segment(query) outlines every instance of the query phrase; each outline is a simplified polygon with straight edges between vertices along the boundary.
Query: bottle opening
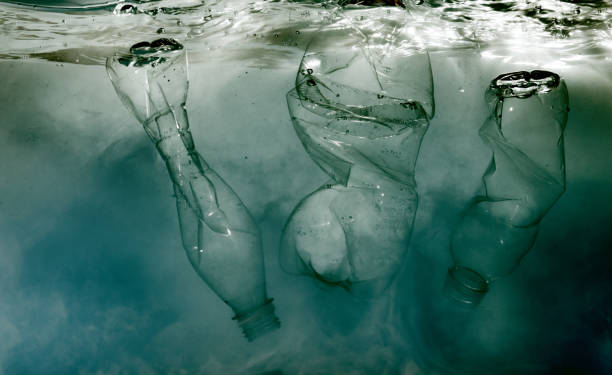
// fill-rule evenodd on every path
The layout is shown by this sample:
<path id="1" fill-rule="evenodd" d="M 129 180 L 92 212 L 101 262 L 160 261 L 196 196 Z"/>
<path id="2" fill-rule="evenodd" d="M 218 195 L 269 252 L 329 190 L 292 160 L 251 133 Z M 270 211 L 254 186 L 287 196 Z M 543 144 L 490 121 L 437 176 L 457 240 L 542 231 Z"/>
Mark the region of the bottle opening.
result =
<path id="1" fill-rule="evenodd" d="M 174 39 L 165 38 L 161 38 L 151 42 L 145 41 L 137 43 L 131 46 L 128 54 L 121 55 L 117 57 L 117 61 L 121 64 L 128 67 L 134 66 L 139 67 L 149 66 L 154 67 L 169 60 L 171 61 L 179 55 L 184 54 L 184 46 Z"/>
<path id="2" fill-rule="evenodd" d="M 539 70 L 535 70 L 531 72 L 523 71 L 507 73 L 500 75 L 491 81 L 490 88 L 498 97 L 503 98 L 511 97 L 526 98 L 536 94 L 548 92 L 557 87 L 560 82 L 560 78 L 557 74 L 547 71 Z"/>

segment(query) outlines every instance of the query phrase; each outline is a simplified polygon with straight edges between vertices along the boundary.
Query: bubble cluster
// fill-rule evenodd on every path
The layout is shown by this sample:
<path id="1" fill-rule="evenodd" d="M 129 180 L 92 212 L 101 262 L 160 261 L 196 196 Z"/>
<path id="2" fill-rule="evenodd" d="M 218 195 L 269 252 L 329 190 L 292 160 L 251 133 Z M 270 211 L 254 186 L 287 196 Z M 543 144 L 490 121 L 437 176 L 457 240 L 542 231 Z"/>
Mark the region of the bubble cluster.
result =
<path id="1" fill-rule="evenodd" d="M 547 71 L 535 70 L 531 72 L 523 71 L 502 74 L 494 79 L 489 87 L 499 97 L 512 97 L 525 98 L 538 93 L 547 92 L 559 85 L 560 78 L 557 74 Z"/>

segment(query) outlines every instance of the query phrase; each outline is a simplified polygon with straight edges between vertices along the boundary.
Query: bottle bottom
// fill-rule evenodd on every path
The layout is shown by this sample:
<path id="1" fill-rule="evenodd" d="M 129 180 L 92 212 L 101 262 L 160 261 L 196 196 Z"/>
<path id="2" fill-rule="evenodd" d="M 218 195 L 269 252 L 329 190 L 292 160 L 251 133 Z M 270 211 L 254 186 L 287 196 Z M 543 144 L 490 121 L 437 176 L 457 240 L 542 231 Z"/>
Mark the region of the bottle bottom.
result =
<path id="1" fill-rule="evenodd" d="M 280 322 L 275 313 L 275 309 L 272 298 L 270 298 L 262 305 L 256 309 L 244 314 L 235 316 L 231 319 L 235 319 L 242 330 L 244 335 L 248 341 L 252 341 L 259 337 L 264 335 L 276 329 L 280 328 Z"/>

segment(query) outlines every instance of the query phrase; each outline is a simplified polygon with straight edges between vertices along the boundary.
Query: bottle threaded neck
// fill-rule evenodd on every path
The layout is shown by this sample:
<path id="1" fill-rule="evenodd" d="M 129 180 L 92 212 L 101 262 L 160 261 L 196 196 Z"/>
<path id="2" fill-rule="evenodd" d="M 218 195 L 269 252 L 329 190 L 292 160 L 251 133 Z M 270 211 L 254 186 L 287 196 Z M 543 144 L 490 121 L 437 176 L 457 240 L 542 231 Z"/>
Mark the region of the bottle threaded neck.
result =
<path id="1" fill-rule="evenodd" d="M 464 303 L 465 305 L 474 307 L 478 305 L 487 293 L 489 288 L 488 283 L 480 274 L 468 268 L 460 266 L 454 266 L 449 269 L 444 287 L 444 294 L 451 299 Z"/>
<path id="2" fill-rule="evenodd" d="M 278 318 L 275 314 L 275 309 L 272 298 L 270 298 L 262 305 L 256 309 L 244 314 L 238 314 L 232 318 L 237 321 L 242 330 L 244 335 L 248 341 L 252 341 L 259 337 L 264 335 L 276 329 L 280 328 L 280 322 Z"/>

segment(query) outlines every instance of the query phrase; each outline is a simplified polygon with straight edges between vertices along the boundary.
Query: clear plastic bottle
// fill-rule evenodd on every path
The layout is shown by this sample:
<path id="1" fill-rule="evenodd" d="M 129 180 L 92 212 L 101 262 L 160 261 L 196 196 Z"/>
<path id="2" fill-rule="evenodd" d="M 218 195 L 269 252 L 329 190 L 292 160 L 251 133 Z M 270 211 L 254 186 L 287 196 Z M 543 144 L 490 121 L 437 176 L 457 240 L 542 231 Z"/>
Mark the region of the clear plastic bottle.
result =
<path id="1" fill-rule="evenodd" d="M 433 113 L 433 88 L 428 52 L 409 45 L 402 25 L 408 24 L 407 14 L 400 9 L 388 13 L 378 9 L 362 9 L 340 15 L 319 33 L 309 46 L 301 62 L 296 79 L 296 87 L 287 94 L 288 107 L 297 134 L 311 158 L 330 176 L 331 180 L 302 200 L 294 210 L 284 229 L 280 253 L 281 266 L 289 273 L 309 275 L 327 284 L 340 286 L 357 296 L 368 298 L 377 296 L 390 284 L 398 270 L 407 248 L 417 207 L 417 196 L 414 169 L 421 142 Z"/>
<path id="2" fill-rule="evenodd" d="M 152 42 L 141 42 L 131 47 L 129 54 L 112 56 L 107 61 L 107 71 L 115 89 L 124 104 L 139 120 L 165 162 L 174 186 L 183 244 L 190 262 L 198 274 L 224 302 L 233 309 L 247 339 L 251 340 L 279 326 L 271 299 L 267 298 L 260 234 L 249 212 L 240 199 L 215 171 L 210 168 L 195 148 L 189 125 L 185 104 L 188 90 L 187 59 L 182 45 L 172 39 L 159 39 Z"/>
<path id="3" fill-rule="evenodd" d="M 490 105 L 491 115 L 480 129 L 480 136 L 494 154 L 483 178 L 483 195 L 476 197 L 467 209 L 452 236 L 451 251 L 455 264 L 450 268 L 445 286 L 445 293 L 452 298 L 466 304 L 477 305 L 488 291 L 489 283 L 512 272 L 535 242 L 540 221 L 565 190 L 565 174 L 563 133 L 567 121 L 568 107 L 568 94 L 565 84 L 557 74 L 536 70 L 531 72 L 522 71 L 500 75 L 492 81 L 487 92 L 487 99 Z"/>

